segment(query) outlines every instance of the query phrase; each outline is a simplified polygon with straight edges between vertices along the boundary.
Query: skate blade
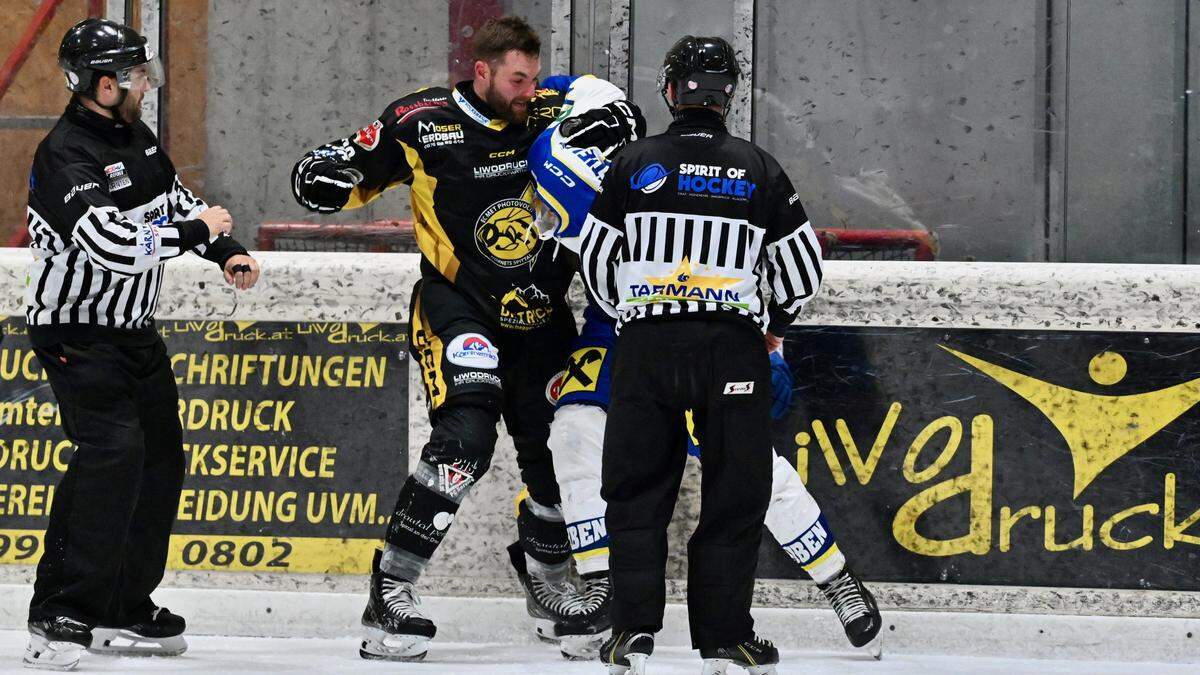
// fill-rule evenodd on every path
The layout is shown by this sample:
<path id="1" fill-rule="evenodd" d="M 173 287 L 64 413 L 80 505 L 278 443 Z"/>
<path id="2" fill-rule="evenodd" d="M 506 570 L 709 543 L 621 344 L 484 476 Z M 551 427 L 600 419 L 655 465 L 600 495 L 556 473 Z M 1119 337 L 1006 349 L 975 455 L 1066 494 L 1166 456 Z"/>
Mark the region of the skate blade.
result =
<path id="1" fill-rule="evenodd" d="M 83 646 L 76 643 L 63 641 L 48 641 L 42 636 L 32 635 L 23 658 L 23 665 L 27 668 L 61 671 L 66 671 L 74 669 L 78 663 L 84 650 Z"/>
<path id="2" fill-rule="evenodd" d="M 544 643 L 558 645 L 559 641 L 554 620 L 536 618 L 534 622 L 534 630 L 535 634 L 540 641 Z"/>
<path id="3" fill-rule="evenodd" d="M 430 638 L 418 635 L 398 634 L 391 634 L 378 629 L 366 628 L 366 637 L 360 644 L 359 654 L 362 659 L 400 661 L 416 661 L 423 660 L 427 655 Z"/>
<path id="4" fill-rule="evenodd" d="M 637 653 L 631 653 L 624 656 L 629 665 L 612 664 L 608 666 L 609 675 L 646 675 L 646 664 L 650 655 Z"/>
<path id="5" fill-rule="evenodd" d="M 98 627 L 93 630 L 93 643 L 87 650 L 95 655 L 129 657 L 169 657 L 178 656 L 187 651 L 188 646 L 185 638 L 181 635 L 159 638 L 146 637 L 125 629 Z"/>
<path id="6" fill-rule="evenodd" d="M 745 670 L 750 675 L 778 675 L 775 664 L 761 665 L 746 665 L 736 664 L 730 659 L 710 658 L 704 660 L 703 664 L 702 675 L 726 675 L 729 665 L 737 665 Z"/>
<path id="7" fill-rule="evenodd" d="M 883 651 L 883 635 L 878 635 L 865 645 L 858 650 L 862 652 L 866 653 L 873 657 L 876 660 L 881 660 Z"/>
<path id="8" fill-rule="evenodd" d="M 607 630 L 601 633 L 578 635 L 565 635 L 560 637 L 558 642 L 561 654 L 566 659 L 576 661 L 594 660 L 599 657 L 600 648 L 611 632 Z"/>

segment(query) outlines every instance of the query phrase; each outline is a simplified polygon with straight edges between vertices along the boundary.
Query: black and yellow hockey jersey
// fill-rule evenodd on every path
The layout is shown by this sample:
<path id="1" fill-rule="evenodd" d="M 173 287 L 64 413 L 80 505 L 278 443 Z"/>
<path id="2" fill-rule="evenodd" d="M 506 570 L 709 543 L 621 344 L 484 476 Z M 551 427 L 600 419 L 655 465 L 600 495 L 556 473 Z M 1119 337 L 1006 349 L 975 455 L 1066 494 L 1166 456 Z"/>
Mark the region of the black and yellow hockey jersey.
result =
<path id="1" fill-rule="evenodd" d="M 421 253 L 423 275 L 441 275 L 484 309 L 503 329 L 528 330 L 547 324 L 553 311 L 565 311 L 564 297 L 573 272 L 567 256 L 554 256 L 554 244 L 540 240 L 534 230 L 533 187 L 526 156 L 537 131 L 497 118 L 466 81 L 452 88 L 427 87 L 389 104 L 379 118 L 350 137 L 323 145 L 303 156 L 293 169 L 292 184 L 296 200 L 313 211 L 328 212 L 365 205 L 393 186 L 410 185 L 414 228 Z M 314 179 L 332 165 L 351 169 L 356 181 L 344 203 L 335 204 L 314 186 Z"/>

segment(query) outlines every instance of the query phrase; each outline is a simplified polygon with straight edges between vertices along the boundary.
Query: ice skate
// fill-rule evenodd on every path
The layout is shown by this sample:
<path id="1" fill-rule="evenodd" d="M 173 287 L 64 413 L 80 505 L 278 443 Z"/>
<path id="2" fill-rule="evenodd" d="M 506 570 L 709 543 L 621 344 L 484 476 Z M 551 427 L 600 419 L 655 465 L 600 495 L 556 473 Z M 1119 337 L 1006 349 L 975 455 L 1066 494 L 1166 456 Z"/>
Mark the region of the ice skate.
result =
<path id="1" fill-rule="evenodd" d="M 827 583 L 818 585 L 831 604 L 844 628 L 847 637 L 853 646 L 870 654 L 877 660 L 882 658 L 881 616 L 874 597 L 848 566 L 844 566 L 841 572 Z"/>
<path id="2" fill-rule="evenodd" d="M 162 607 L 155 607 L 146 620 L 121 627 L 99 626 L 92 630 L 93 639 L 88 651 L 100 655 L 131 656 L 176 656 L 184 653 L 188 646 L 183 634 L 187 624 L 183 618 Z"/>
<path id="3" fill-rule="evenodd" d="M 778 651 L 771 642 L 755 636 L 752 640 L 745 641 L 733 646 L 700 650 L 703 661 L 702 675 L 725 675 L 729 665 L 737 665 L 751 675 L 775 675 L 779 657 Z"/>
<path id="4" fill-rule="evenodd" d="M 427 655 L 429 641 L 435 636 L 436 628 L 432 621 L 420 610 L 421 601 L 412 582 L 387 574 L 379 569 L 381 553 L 377 550 L 374 557 L 369 600 L 363 614 L 364 637 L 358 652 L 363 659 L 403 661 L 414 661 L 423 659 Z"/>
<path id="5" fill-rule="evenodd" d="M 609 675 L 646 675 L 646 664 L 654 648 L 654 638 L 652 633 L 623 631 L 613 635 L 600 647 L 600 659 L 607 666 Z"/>
<path id="6" fill-rule="evenodd" d="M 53 618 L 28 622 L 30 638 L 23 660 L 25 667 L 65 671 L 75 668 L 83 651 L 92 643 L 93 638 L 92 633 L 85 624 L 67 617 L 55 617 Z"/>
<path id="7" fill-rule="evenodd" d="M 560 648 L 564 656 L 573 660 L 590 660 L 598 656 L 600 646 L 611 628 L 610 610 L 611 585 L 608 573 L 605 571 L 583 576 L 584 588 L 578 614 L 569 622 L 557 628 L 560 641 Z"/>
<path id="8" fill-rule="evenodd" d="M 535 632 L 539 639 L 546 643 L 558 645 L 564 658 L 579 660 L 595 658 L 600 642 L 604 639 L 592 627 L 592 621 L 596 616 L 585 613 L 585 598 L 565 577 L 565 572 L 562 579 L 546 579 L 529 571 L 525 555 L 520 543 L 516 542 L 508 547 L 511 562 L 525 593 L 527 611 L 535 623 Z"/>

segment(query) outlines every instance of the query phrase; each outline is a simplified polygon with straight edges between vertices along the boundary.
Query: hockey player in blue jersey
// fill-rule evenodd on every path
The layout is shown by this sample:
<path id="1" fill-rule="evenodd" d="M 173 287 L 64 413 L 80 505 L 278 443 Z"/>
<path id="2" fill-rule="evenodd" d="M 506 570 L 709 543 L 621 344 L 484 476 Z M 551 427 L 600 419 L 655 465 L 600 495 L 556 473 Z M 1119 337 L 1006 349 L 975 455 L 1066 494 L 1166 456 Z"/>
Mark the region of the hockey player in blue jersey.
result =
<path id="1" fill-rule="evenodd" d="M 608 629 L 609 565 L 604 500 L 600 497 L 602 448 L 609 395 L 611 352 L 615 344 L 614 321 L 591 303 L 584 312 L 584 324 L 562 376 L 549 442 L 562 499 L 561 509 L 568 526 L 568 536 L 579 574 L 583 577 L 585 602 L 576 609 L 594 618 L 586 623 L 598 634 Z M 615 85 L 591 76 L 548 79 L 545 90 L 530 103 L 530 125 L 548 125 L 531 147 L 528 162 L 536 183 L 536 227 L 543 238 L 554 238 L 562 246 L 578 255 L 580 230 L 614 153 L 628 141 L 644 135 L 639 113 L 624 102 L 624 95 Z M 766 526 L 788 555 L 815 581 L 831 603 L 852 645 L 881 657 L 881 620 L 874 598 L 848 566 L 830 526 L 793 466 L 777 454 L 774 459 L 771 502 L 766 515 Z M 773 415 L 777 419 L 787 414 L 792 392 L 792 375 L 780 352 L 772 353 Z M 702 441 L 690 433 L 692 454 L 699 458 Z"/>

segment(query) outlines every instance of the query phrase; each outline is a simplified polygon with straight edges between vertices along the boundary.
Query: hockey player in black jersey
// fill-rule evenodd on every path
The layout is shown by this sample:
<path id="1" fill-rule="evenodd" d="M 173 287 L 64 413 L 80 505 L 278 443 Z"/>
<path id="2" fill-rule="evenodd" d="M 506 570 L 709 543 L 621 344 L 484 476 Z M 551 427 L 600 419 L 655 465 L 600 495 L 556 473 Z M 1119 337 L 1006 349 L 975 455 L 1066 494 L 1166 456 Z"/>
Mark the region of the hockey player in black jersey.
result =
<path id="1" fill-rule="evenodd" d="M 62 40 L 58 58 L 73 96 L 63 116 L 37 148 L 30 177 L 28 225 L 34 259 L 28 279 L 26 316 L 31 344 L 59 404 L 65 434 L 75 445 L 74 454 L 54 496 L 29 612 L 30 641 L 24 663 L 34 667 L 68 669 L 75 666 L 84 647 L 100 653 L 175 655 L 186 650 L 183 618 L 155 605 L 149 597 L 162 578 L 185 470 L 177 389 L 165 348 L 153 321 L 167 261 L 191 250 L 221 267 L 227 281 L 242 291 L 256 284 L 259 266 L 229 234 L 233 223 L 226 209 L 208 206 L 184 187 L 154 133 L 139 118 L 144 92 L 163 84 L 161 66 L 141 35 L 123 25 L 91 18 L 73 26 Z"/>
<path id="2" fill-rule="evenodd" d="M 363 205 L 396 185 L 409 185 L 422 275 L 412 294 L 410 351 L 421 366 L 433 429 L 417 467 L 401 489 L 373 575 L 370 600 L 362 621 L 368 635 L 361 648 L 363 658 L 422 659 L 436 630 L 431 618 L 421 612 L 416 584 L 470 489 L 489 468 L 500 417 L 513 439 L 525 491 L 516 505 L 519 546 L 510 551 L 534 618 L 577 636 L 568 608 L 583 600 L 567 580 L 570 551 L 547 439 L 554 407 L 545 393 L 565 361 L 577 329 L 564 297 L 574 269 L 533 233 L 533 188 L 526 157 L 536 132 L 526 129 L 527 108 L 540 70 L 538 37 L 523 20 L 507 17 L 487 23 L 474 37 L 474 78 L 453 86 L 423 88 L 388 105 L 379 118 L 348 138 L 323 145 L 303 156 L 292 171 L 292 188 L 299 203 L 314 211 L 330 213 Z M 597 644 L 585 644 L 578 655 L 594 654 Z"/>

